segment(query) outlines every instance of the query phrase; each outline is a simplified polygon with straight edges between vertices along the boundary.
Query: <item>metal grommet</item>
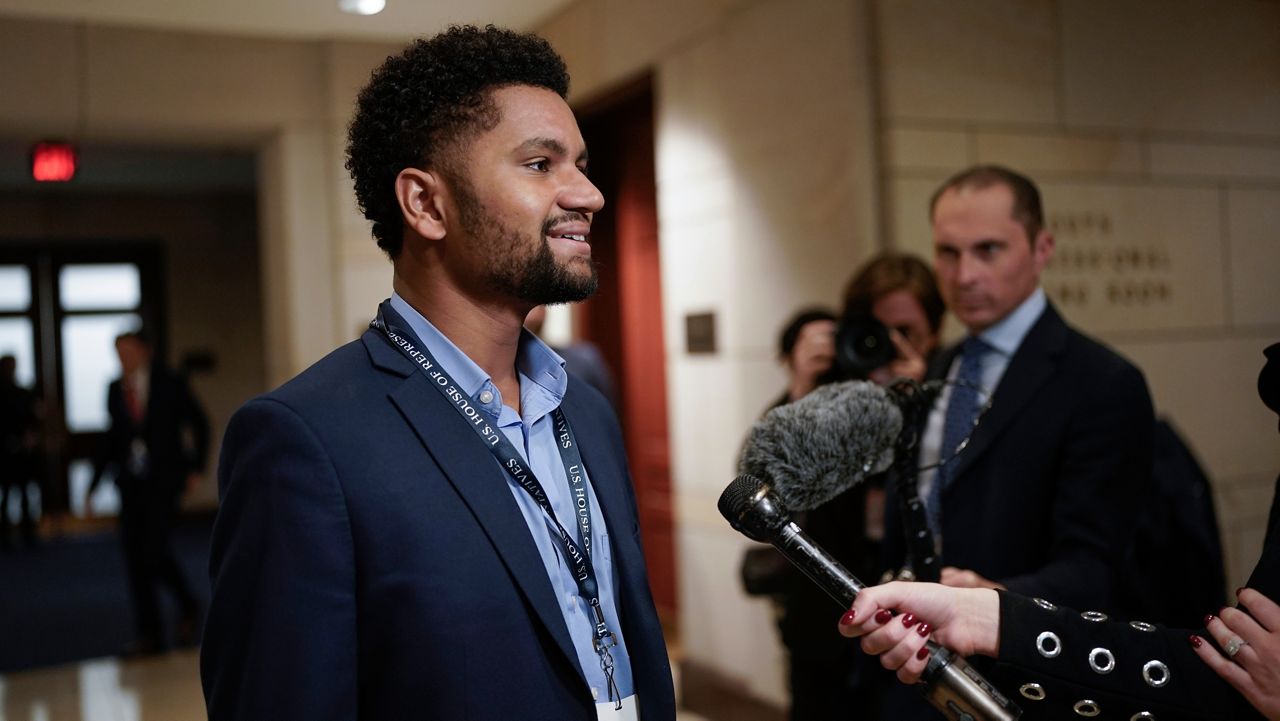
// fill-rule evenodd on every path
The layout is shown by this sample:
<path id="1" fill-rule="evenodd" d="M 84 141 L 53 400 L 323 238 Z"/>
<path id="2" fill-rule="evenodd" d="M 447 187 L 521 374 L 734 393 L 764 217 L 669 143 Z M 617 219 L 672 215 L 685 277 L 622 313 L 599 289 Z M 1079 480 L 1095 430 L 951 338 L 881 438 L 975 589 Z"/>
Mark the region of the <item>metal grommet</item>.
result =
<path id="1" fill-rule="evenodd" d="M 1073 708 L 1076 714 L 1083 717 L 1094 717 L 1100 715 L 1100 708 L 1096 702 L 1088 699 L 1077 701 Z"/>
<path id="2" fill-rule="evenodd" d="M 1036 645 L 1037 649 L 1042 656 L 1046 658 L 1052 658 L 1056 657 L 1061 653 L 1062 647 L 1059 637 L 1055 633 L 1048 631 L 1040 633 L 1036 640 Z"/>
<path id="3" fill-rule="evenodd" d="M 1019 691 L 1023 697 L 1033 701 L 1041 701 L 1046 697 L 1046 693 L 1040 684 L 1034 683 L 1027 683 L 1020 687 Z"/>
<path id="4" fill-rule="evenodd" d="M 1053 611 L 1057 610 L 1056 605 L 1042 598 L 1037 597 L 1033 599 L 1034 604 L 1047 611 Z"/>
<path id="5" fill-rule="evenodd" d="M 1154 714 L 1146 711 L 1142 711 L 1134 714 L 1131 716 L 1129 721 L 1155 721 L 1156 718 Z"/>
<path id="6" fill-rule="evenodd" d="M 1089 655 L 1089 663 L 1091 668 L 1098 674 L 1109 674 L 1115 667 L 1115 660 L 1113 654 L 1106 648 L 1099 647 L 1092 649 Z"/>
<path id="7" fill-rule="evenodd" d="M 1081 616 L 1084 620 L 1092 622 L 1104 622 L 1108 620 L 1108 616 L 1103 613 L 1095 611 L 1087 611 L 1081 613 Z"/>
<path id="8" fill-rule="evenodd" d="M 1167 666 L 1162 662 L 1158 660 L 1151 660 L 1144 665 L 1142 671 L 1143 678 L 1148 685 L 1157 688 L 1163 687 L 1169 682 L 1170 676 L 1170 672 Z"/>
<path id="9" fill-rule="evenodd" d="M 1158 629 L 1152 624 L 1139 621 L 1132 621 L 1129 625 L 1136 630 L 1144 632 L 1154 632 Z"/>

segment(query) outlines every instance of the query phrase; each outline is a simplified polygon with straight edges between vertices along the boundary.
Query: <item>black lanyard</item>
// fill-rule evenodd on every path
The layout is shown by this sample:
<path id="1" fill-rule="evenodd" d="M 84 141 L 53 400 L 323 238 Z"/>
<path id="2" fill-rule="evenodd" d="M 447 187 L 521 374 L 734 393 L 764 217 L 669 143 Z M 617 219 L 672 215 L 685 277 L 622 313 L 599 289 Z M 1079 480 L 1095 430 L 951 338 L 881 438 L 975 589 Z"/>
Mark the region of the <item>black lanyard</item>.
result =
<path id="1" fill-rule="evenodd" d="M 599 656 L 609 687 L 609 698 L 620 706 L 621 700 L 613 676 L 614 663 L 609 648 L 617 645 L 616 637 L 608 628 L 600 602 L 598 584 L 591 559 L 592 525 L 590 496 L 583 474 L 583 463 L 572 430 L 559 407 L 552 411 L 557 444 L 565 470 L 571 498 L 578 520 L 581 545 L 558 519 L 541 483 L 508 439 L 489 424 L 483 412 L 475 407 L 468 396 L 424 347 L 420 351 L 411 340 L 412 336 L 387 322 L 384 307 L 380 307 L 377 318 L 370 325 L 381 331 L 390 342 L 423 370 L 432 386 L 441 394 L 467 423 L 519 486 L 531 496 L 557 531 L 566 562 L 571 568 L 580 596 L 586 600 L 594 613 L 593 647 Z"/>

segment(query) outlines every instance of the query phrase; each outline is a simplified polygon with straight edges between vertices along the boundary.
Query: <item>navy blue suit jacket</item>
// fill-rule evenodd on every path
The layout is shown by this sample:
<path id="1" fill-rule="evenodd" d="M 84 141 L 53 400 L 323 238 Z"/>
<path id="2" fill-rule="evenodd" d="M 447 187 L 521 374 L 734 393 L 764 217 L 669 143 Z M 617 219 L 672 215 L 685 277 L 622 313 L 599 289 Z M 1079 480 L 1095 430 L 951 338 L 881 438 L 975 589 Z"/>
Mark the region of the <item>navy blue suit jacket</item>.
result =
<path id="1" fill-rule="evenodd" d="M 202 651 L 201 673 L 210 719 L 328 720 L 381 719 L 595 720 L 594 700 L 578 665 L 557 597 L 498 462 L 416 367 L 375 330 L 326 357 L 281 388 L 251 401 L 235 414 L 225 435 L 219 473 L 221 504 L 210 555 L 213 592 Z M 562 408 L 577 437 L 607 524 L 618 574 L 618 605 L 644 721 L 663 721 L 675 718 L 671 672 L 642 557 L 636 506 L 617 422 L 602 396 L 571 377 Z"/>
<path id="2" fill-rule="evenodd" d="M 1150 485 L 1153 408 L 1144 377 L 1136 367 L 1107 348 L 1068 326 L 1050 303 L 1013 355 L 992 399 L 992 405 L 958 458 L 954 477 L 942 496 L 942 564 L 971 569 L 1017 593 L 1083 609 L 1114 610 L 1116 583 L 1124 550 L 1132 537 L 1134 512 Z M 906 550 L 894 483 L 886 503 L 885 558 L 888 568 L 903 564 Z M 944 353 L 930 371 L 930 377 L 944 377 L 959 348 Z"/>
<path id="3" fill-rule="evenodd" d="M 112 422 L 106 434 L 104 457 L 100 458 L 94 484 L 105 467 L 114 466 L 116 470 L 116 483 L 125 498 L 132 499 L 138 496 L 177 497 L 183 492 L 188 475 L 203 470 L 208 451 L 208 420 L 185 378 L 154 360 L 149 371 L 147 406 L 141 424 L 134 420 L 127 407 L 121 379 L 113 380 L 108 387 L 107 407 Z M 147 450 L 148 468 L 145 479 L 134 478 L 129 469 L 131 446 L 135 438 L 142 440 Z"/>

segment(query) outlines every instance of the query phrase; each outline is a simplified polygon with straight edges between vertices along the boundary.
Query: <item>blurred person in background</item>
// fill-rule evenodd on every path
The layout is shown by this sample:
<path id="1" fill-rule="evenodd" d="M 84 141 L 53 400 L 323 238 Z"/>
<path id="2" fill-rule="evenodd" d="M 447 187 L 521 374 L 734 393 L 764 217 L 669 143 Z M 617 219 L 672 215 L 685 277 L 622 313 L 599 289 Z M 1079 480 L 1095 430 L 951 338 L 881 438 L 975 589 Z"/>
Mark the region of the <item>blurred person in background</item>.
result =
<path id="1" fill-rule="evenodd" d="M 869 379 L 883 386 L 900 377 L 919 382 L 924 380 L 928 365 L 938 350 L 946 307 L 932 271 L 924 261 L 910 254 L 886 253 L 873 258 L 861 267 L 848 284 L 844 298 L 844 324 L 856 318 L 870 316 L 887 328 L 895 353 L 893 360 L 867 373 Z M 880 476 L 866 481 L 866 536 L 878 545 L 884 534 L 884 477 Z"/>
<path id="2" fill-rule="evenodd" d="M 853 645 L 832 644 L 829 620 L 837 617 L 839 610 L 827 594 L 797 572 L 784 600 L 780 629 L 790 652 L 794 721 L 847 718 L 850 707 L 874 717 L 881 705 L 884 672 Z M 865 262 L 850 279 L 844 294 L 841 325 L 846 326 L 869 317 L 886 327 L 894 348 L 891 362 L 865 371 L 866 378 L 882 385 L 899 378 L 922 381 L 928 361 L 938 348 L 945 307 L 931 270 L 921 259 L 906 254 L 884 253 Z M 883 569 L 880 560 L 880 546 L 884 533 L 884 475 L 869 478 L 835 499 L 804 514 L 800 525 L 826 549 L 838 549 L 836 555 L 847 568 L 864 580 L 874 581 Z"/>
<path id="3" fill-rule="evenodd" d="M 36 543 L 35 525 L 28 490 L 38 471 L 39 425 L 38 403 L 35 394 L 30 390 L 18 385 L 16 379 L 16 358 L 11 355 L 0 356 L 0 549 L 9 549 L 12 542 L 10 508 L 15 502 L 19 507 L 19 527 L 22 540 L 28 548 Z"/>
<path id="4" fill-rule="evenodd" d="M 878 707 L 877 682 L 871 677 L 876 668 L 862 660 L 857 649 L 830 635 L 830 622 L 839 616 L 839 609 L 825 593 L 792 567 L 771 547 L 751 549 L 744 561 L 744 579 L 762 580 L 774 577 L 755 592 L 773 594 L 779 606 L 779 632 L 788 650 L 792 721 L 814 721 L 846 718 L 851 707 L 867 712 Z M 899 377 L 922 380 L 928 359 L 936 349 L 945 308 L 929 267 L 916 257 L 889 253 L 871 259 L 859 269 L 848 285 L 844 297 L 844 323 L 855 317 L 872 317 L 887 328 L 896 352 L 891 362 L 866 374 L 881 385 Z M 857 576 L 873 580 L 879 573 L 879 542 L 883 535 L 883 479 L 874 477 L 817 508 L 795 515 L 805 531 Z M 810 309 L 797 313 L 784 329 L 779 340 L 780 357 L 788 370 L 788 388 L 771 408 L 797 400 L 821 384 L 842 377 L 835 369 L 837 319 L 825 309 Z M 751 573 L 750 565 L 773 572 Z"/>
<path id="5" fill-rule="evenodd" d="M 856 273 L 847 286 L 844 299 L 845 317 L 872 316 L 887 328 L 897 354 L 892 362 L 868 373 L 870 379 L 883 385 L 896 378 L 907 378 L 918 381 L 924 380 L 928 364 L 939 345 L 943 319 L 946 307 L 932 271 L 924 261 L 909 254 L 885 253 L 870 260 Z"/>
<path id="6" fill-rule="evenodd" d="M 104 455 L 86 496 L 90 496 L 106 472 L 113 472 L 121 500 L 120 529 L 138 637 L 127 653 L 145 656 L 163 651 L 171 640 L 164 627 L 159 596 L 161 587 L 169 588 L 178 602 L 180 616 L 173 639 L 180 646 L 196 642 L 199 622 L 199 602 L 175 555 L 171 534 L 182 496 L 200 480 L 209 447 L 207 417 L 184 379 L 155 358 L 150 340 L 141 330 L 120 335 L 115 343 L 121 366 L 121 377 L 109 385 L 107 399 L 110 422 Z"/>
<path id="7" fill-rule="evenodd" d="M 827 375 L 833 368 L 835 357 L 836 316 L 824 308 L 811 308 L 799 312 L 793 316 L 784 328 L 779 338 L 779 359 L 786 369 L 788 378 L 786 391 L 770 405 L 770 409 L 798 400 L 827 380 Z"/>

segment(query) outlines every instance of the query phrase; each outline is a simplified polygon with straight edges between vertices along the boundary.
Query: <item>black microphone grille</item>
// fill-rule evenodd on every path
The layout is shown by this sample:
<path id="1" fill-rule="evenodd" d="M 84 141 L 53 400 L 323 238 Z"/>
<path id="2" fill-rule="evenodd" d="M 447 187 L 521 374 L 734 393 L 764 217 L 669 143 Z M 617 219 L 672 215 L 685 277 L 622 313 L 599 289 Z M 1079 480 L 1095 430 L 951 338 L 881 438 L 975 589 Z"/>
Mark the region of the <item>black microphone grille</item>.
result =
<path id="1" fill-rule="evenodd" d="M 723 491 L 718 501 L 718 508 L 724 518 L 736 527 L 738 520 L 752 505 L 753 499 L 762 487 L 766 485 L 764 481 L 751 475 L 744 474 L 737 477 Z"/>

